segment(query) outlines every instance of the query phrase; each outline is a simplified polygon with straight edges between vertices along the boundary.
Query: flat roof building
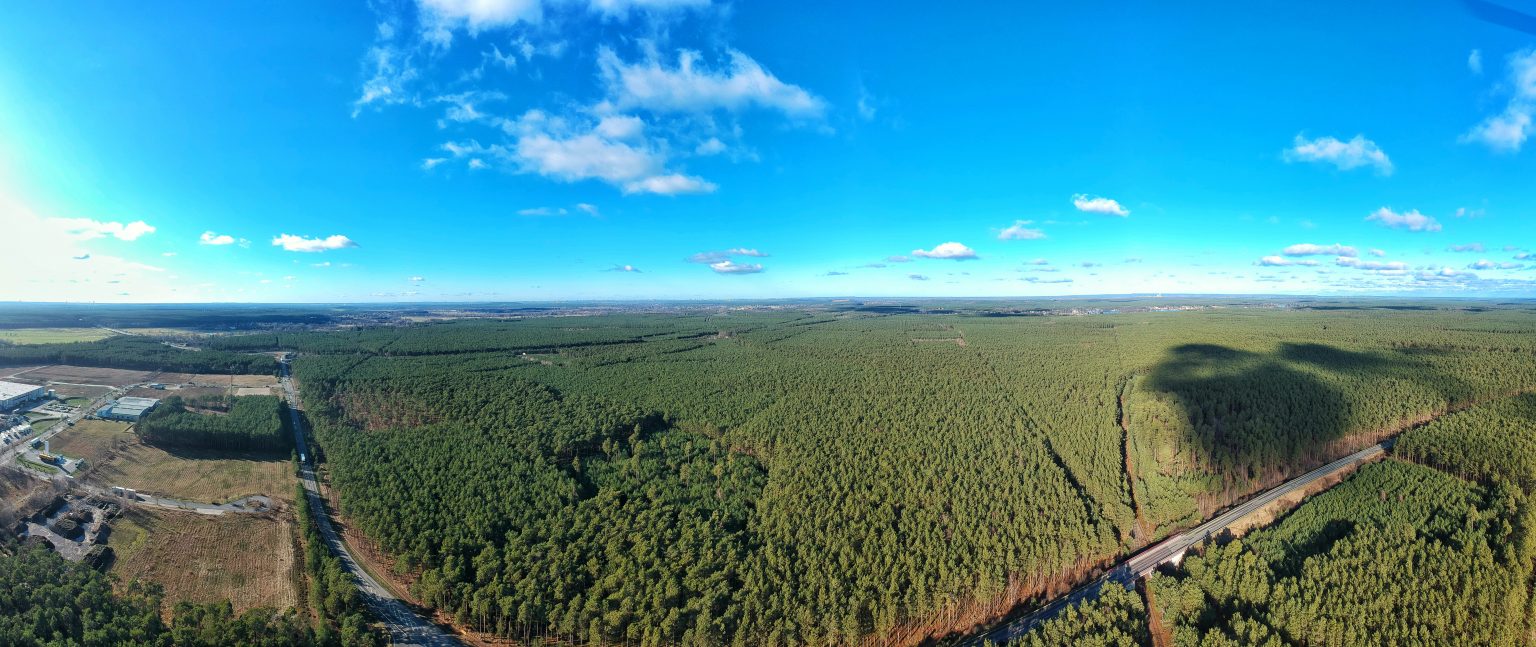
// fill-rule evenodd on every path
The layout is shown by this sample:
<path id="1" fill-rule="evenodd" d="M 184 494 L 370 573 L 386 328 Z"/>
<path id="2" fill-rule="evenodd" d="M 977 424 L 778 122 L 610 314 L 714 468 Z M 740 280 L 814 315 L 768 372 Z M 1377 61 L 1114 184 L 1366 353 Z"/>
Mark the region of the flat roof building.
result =
<path id="1" fill-rule="evenodd" d="M 160 401 L 160 399 L 136 397 L 123 397 L 100 409 L 96 414 L 101 418 L 118 420 L 135 421 L 154 408 Z"/>
<path id="2" fill-rule="evenodd" d="M 46 388 L 41 386 L 5 381 L 0 381 L 0 411 L 8 411 L 28 402 L 46 397 Z"/>

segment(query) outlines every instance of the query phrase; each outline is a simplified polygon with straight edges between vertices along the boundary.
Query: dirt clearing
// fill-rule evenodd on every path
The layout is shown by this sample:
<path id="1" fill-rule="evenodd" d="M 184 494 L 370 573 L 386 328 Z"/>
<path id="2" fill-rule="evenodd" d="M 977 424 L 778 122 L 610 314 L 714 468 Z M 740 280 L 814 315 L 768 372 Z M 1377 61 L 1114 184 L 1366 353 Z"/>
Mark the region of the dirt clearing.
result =
<path id="1" fill-rule="evenodd" d="M 266 605 L 280 609 L 295 606 L 297 598 L 293 583 L 294 557 L 291 520 L 270 515 L 229 514 L 217 517 L 189 513 L 139 509 L 126 512 L 108 542 L 119 555 L 112 569 L 124 582 L 134 579 L 156 582 L 164 587 L 168 607 L 178 601 L 207 602 L 230 600 L 236 612 Z"/>
<path id="2" fill-rule="evenodd" d="M 260 494 L 290 502 L 295 480 L 289 460 L 285 457 L 242 453 L 182 450 L 172 452 L 142 443 L 125 423 L 86 420 L 51 440 L 51 448 L 67 456 L 87 459 L 89 468 L 84 477 L 85 481 L 105 486 L 120 486 L 159 496 L 206 503 L 221 503 L 255 494 Z"/>
<path id="3" fill-rule="evenodd" d="M 29 371 L 20 377 L 29 382 L 59 382 L 115 386 L 122 386 L 149 381 L 154 372 L 118 369 L 82 367 L 67 365 L 55 365 Z"/>

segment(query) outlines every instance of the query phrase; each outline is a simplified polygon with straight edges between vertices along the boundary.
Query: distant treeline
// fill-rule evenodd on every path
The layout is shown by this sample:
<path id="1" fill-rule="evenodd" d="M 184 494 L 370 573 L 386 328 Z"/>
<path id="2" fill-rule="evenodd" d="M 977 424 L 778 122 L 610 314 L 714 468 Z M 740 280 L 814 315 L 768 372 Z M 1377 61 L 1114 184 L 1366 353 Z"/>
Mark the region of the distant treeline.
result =
<path id="1" fill-rule="evenodd" d="M 206 396 L 188 400 L 172 395 L 138 422 L 137 432 L 143 439 L 155 445 L 214 450 L 275 452 L 290 449 L 293 445 L 285 401 L 275 396 Z"/>
<path id="2" fill-rule="evenodd" d="M 76 328 L 85 327 L 138 328 L 182 328 L 202 330 L 229 330 L 275 325 L 321 325 L 332 322 L 335 308 L 328 306 L 280 306 L 241 304 L 155 305 L 122 305 L 31 303 L 0 304 L 0 328 Z"/>
<path id="3" fill-rule="evenodd" d="M 276 374 L 278 363 L 272 356 L 212 350 L 192 351 L 175 348 L 148 337 L 119 336 L 93 342 L 0 346 L 0 366 L 16 366 L 42 364 L 66 364 L 90 367 L 193 373 L 232 374 Z"/>

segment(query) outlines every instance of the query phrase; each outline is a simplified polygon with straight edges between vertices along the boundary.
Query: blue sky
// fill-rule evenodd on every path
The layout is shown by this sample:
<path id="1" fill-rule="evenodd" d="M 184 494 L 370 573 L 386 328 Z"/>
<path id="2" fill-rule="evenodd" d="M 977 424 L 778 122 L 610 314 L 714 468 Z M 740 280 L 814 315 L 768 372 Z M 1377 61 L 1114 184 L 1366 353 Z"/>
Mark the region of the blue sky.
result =
<path id="1" fill-rule="evenodd" d="M 413 0 L 375 3 L 19 3 L 0 24 L 0 222 L 12 243 L 0 259 L 0 301 L 411 301 L 840 296 L 1022 296 L 1142 292 L 1496 295 L 1536 294 L 1536 124 L 1536 36 L 1479 20 L 1457 3 L 1278 3 L 1236 11 L 1207 4 L 1064 3 L 1052 7 L 682 0 Z"/>

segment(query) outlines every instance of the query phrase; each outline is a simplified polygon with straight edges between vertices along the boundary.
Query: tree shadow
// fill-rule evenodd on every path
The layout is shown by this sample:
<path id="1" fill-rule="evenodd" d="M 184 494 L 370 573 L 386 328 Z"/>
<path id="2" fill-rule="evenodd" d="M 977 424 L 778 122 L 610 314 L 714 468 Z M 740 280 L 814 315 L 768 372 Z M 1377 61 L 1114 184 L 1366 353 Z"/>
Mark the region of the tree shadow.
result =
<path id="1" fill-rule="evenodd" d="M 1395 351 L 1357 351 L 1316 343 L 1286 342 L 1269 354 L 1204 343 L 1177 345 L 1149 374 L 1148 387 L 1167 394 L 1187 419 L 1187 439 L 1209 471 L 1234 480 L 1267 480 L 1297 473 L 1334 457 L 1339 441 L 1359 432 L 1385 431 L 1361 428 L 1361 409 L 1373 398 L 1390 397 L 1388 393 L 1344 392 L 1375 388 L 1375 384 L 1410 383 L 1430 389 L 1452 405 L 1469 392 L 1463 380 L 1436 370 L 1421 354 Z"/>

